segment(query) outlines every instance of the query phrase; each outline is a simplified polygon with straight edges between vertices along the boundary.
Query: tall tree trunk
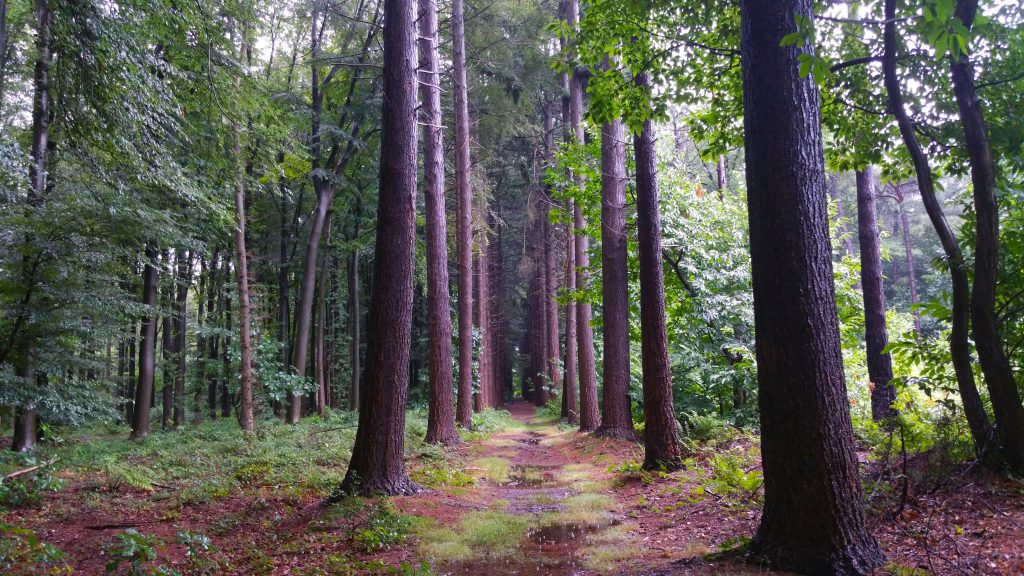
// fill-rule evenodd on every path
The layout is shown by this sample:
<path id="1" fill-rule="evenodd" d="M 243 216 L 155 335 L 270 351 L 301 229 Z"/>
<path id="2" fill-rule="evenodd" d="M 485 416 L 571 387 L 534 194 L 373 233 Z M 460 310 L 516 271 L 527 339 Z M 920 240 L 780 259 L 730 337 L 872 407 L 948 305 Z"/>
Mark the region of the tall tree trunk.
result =
<path id="1" fill-rule="evenodd" d="M 876 219 L 875 184 L 871 166 L 856 172 L 858 232 L 861 266 L 861 282 L 863 295 L 865 319 L 865 337 L 868 373 L 871 384 L 871 397 L 872 419 L 877 422 L 889 420 L 897 414 L 894 404 L 896 397 L 890 353 L 883 351 L 889 342 L 886 324 L 886 307 L 883 280 L 879 232 Z"/>
<path id="2" fill-rule="evenodd" d="M 504 372 L 507 348 L 504 343 L 506 332 L 503 325 L 505 316 L 504 305 L 504 267 L 502 245 L 502 226 L 495 223 L 493 217 L 489 216 L 489 226 L 495 233 L 495 237 L 487 244 L 488 280 L 488 332 L 490 356 L 491 360 L 489 398 L 491 407 L 499 407 L 503 405 L 502 386 L 502 376 Z M 494 213 L 501 213 L 500 196 L 495 198 Z"/>
<path id="3" fill-rule="evenodd" d="M 148 436 L 150 429 L 150 415 L 153 392 L 157 317 L 155 311 L 158 302 L 158 250 L 151 245 L 145 249 L 146 261 L 143 271 L 143 293 L 142 304 L 150 309 L 142 320 L 139 345 L 139 374 L 135 392 L 135 399 L 132 417 L 132 431 L 130 437 L 133 441 Z"/>
<path id="4" fill-rule="evenodd" d="M 998 276 L 999 238 L 999 214 L 995 191 L 996 171 L 983 112 L 974 81 L 973 66 L 967 54 L 959 53 L 950 60 L 952 81 L 960 117 L 965 133 L 965 142 L 970 164 L 977 229 L 975 256 L 974 283 L 971 303 L 972 331 L 978 356 L 991 399 L 1002 457 L 1010 468 L 1018 473 L 1024 473 L 1024 409 L 1012 368 L 999 336 L 996 309 L 996 288 Z M 969 30 L 973 25 L 978 7 L 978 0 L 959 0 L 954 13 Z"/>
<path id="5" fill-rule="evenodd" d="M 371 299 L 366 374 L 366 393 L 361 404 L 359 423 L 351 460 L 342 487 L 346 492 L 397 494 L 414 492 L 416 487 L 405 473 L 403 462 L 408 369 L 411 339 L 416 218 L 417 97 L 415 3 L 400 0 L 384 0 L 383 89 L 379 195 L 373 290 Z"/>
<path id="6" fill-rule="evenodd" d="M 208 321 L 212 327 L 223 318 L 224 310 L 224 299 L 221 294 L 225 287 L 226 273 L 222 277 L 219 271 L 221 258 L 218 250 L 215 249 L 211 261 L 210 279 L 211 289 L 207 297 L 207 309 L 210 311 Z M 207 385 L 207 406 L 210 420 L 217 418 L 217 395 L 218 387 L 217 370 L 211 366 L 219 358 L 218 347 L 221 337 L 215 335 L 209 338 L 204 365 L 204 374 Z M 213 312 L 216 305 L 216 313 Z"/>
<path id="7" fill-rule="evenodd" d="M 969 340 L 970 288 L 963 257 L 954 232 L 947 221 L 941 205 L 936 197 L 932 171 L 926 155 L 915 134 L 913 122 L 905 108 L 900 82 L 897 73 L 896 24 L 894 20 L 897 6 L 895 0 L 885 0 L 886 23 L 883 32 L 884 47 L 883 64 L 884 82 L 887 94 L 889 111 L 896 119 L 902 138 L 914 165 L 919 189 L 926 211 L 939 238 L 947 260 L 952 284 L 952 315 L 950 341 L 951 358 L 965 412 L 975 445 L 976 452 L 980 455 L 986 454 L 992 433 L 986 413 L 976 386 L 971 365 Z"/>
<path id="8" fill-rule="evenodd" d="M 724 200 L 724 193 L 728 187 L 726 157 L 724 154 L 720 154 L 717 159 L 716 167 L 717 179 L 717 189 L 720 200 Z"/>
<path id="9" fill-rule="evenodd" d="M 764 510 L 751 550 L 781 569 L 810 574 L 869 574 L 885 560 L 880 548 L 867 529 L 843 371 L 834 287 L 817 88 L 812 78 L 800 76 L 796 60 L 801 47 L 779 45 L 799 17 L 811 22 L 812 0 L 742 0 L 741 4 L 741 46 L 743 65 L 744 122 L 747 185 L 765 497 Z"/>
<path id="10" fill-rule="evenodd" d="M 174 428 L 178 428 L 184 423 L 185 415 L 185 381 L 187 366 L 187 351 L 186 347 L 187 335 L 187 312 L 188 292 L 191 281 L 194 254 L 185 255 L 183 251 L 179 251 L 177 258 L 176 296 L 175 300 L 173 328 L 174 336 L 174 415 L 173 424 Z"/>
<path id="11" fill-rule="evenodd" d="M 331 236 L 332 211 L 329 210 L 325 225 L 324 239 L 328 249 L 323 251 L 321 258 L 320 273 L 317 281 L 318 283 L 316 300 L 317 304 L 317 316 L 315 330 L 315 355 L 317 394 L 317 405 L 318 414 L 322 417 L 326 416 L 328 389 L 325 365 L 328 359 L 325 353 L 325 326 L 326 318 L 327 280 L 329 276 L 330 255 L 329 251 Z"/>
<path id="12" fill-rule="evenodd" d="M 597 398 L 596 367 L 594 351 L 591 304 L 585 300 L 578 300 L 576 304 L 577 312 L 576 325 L 578 344 L 577 352 L 578 356 L 580 411 L 580 431 L 594 431 L 600 424 L 600 416 Z M 586 225 L 581 207 L 577 201 L 573 208 L 573 222 L 576 230 L 574 251 L 576 276 L 576 286 L 578 290 L 587 289 L 589 282 L 589 238 L 583 231 Z M 576 142 L 582 144 L 584 140 L 582 120 L 583 106 L 583 78 L 577 70 L 570 77 L 569 90 L 570 94 L 569 119 L 571 131 Z M 576 27 L 579 16 L 579 0 L 569 0 L 567 8 L 567 22 L 569 27 Z M 577 174 L 576 181 L 582 185 L 582 178 Z"/>
<path id="13" fill-rule="evenodd" d="M 561 416 L 571 423 L 578 423 L 579 419 L 577 355 L 577 308 L 571 299 L 567 301 L 565 316 L 566 320 L 565 339 L 565 367 Z M 565 292 L 574 297 L 576 289 L 576 258 L 574 237 L 572 223 L 566 223 L 566 233 Z M 543 399 L 537 399 L 537 405 L 543 405 L 547 403 L 547 395 L 545 389 Z M 571 214 L 573 208 L 573 204 L 571 200 L 567 207 Z"/>
<path id="14" fill-rule="evenodd" d="M 233 330 L 233 308 L 231 292 L 225 285 L 224 294 L 224 328 L 225 334 L 221 342 L 220 350 L 222 365 L 222 369 L 219 380 L 220 403 L 221 417 L 230 417 L 233 401 L 228 382 L 232 380 L 233 373 L 231 363 L 231 337 Z M 232 257 L 230 252 L 225 256 L 224 269 L 224 277 L 225 283 L 229 281 L 231 270 L 230 262 Z M 236 275 L 239 273 L 236 268 Z"/>
<path id="15" fill-rule="evenodd" d="M 646 121 L 640 133 L 634 136 L 636 167 L 637 228 L 639 248 L 642 377 L 645 421 L 644 430 L 645 458 L 644 469 L 676 469 L 681 466 L 682 448 L 678 438 L 669 361 L 665 309 L 660 220 L 655 139 L 652 123 Z M 649 77 L 646 72 L 635 78 L 638 86 L 648 90 Z"/>
<path id="16" fill-rule="evenodd" d="M 633 439 L 637 436 L 633 427 L 629 396 L 630 380 L 630 352 L 627 247 L 628 243 L 625 186 L 625 137 L 621 120 L 615 120 L 602 126 L 601 143 L 602 233 L 603 341 L 604 356 L 603 369 L 603 395 L 601 425 L 595 433 L 599 436 Z"/>
<path id="17" fill-rule="evenodd" d="M 167 275 L 160 289 L 161 329 L 161 361 L 162 367 L 161 374 L 162 378 L 161 399 L 161 429 L 166 430 L 171 424 L 173 415 L 174 395 L 174 351 L 175 341 L 172 330 L 174 307 L 174 277 L 172 273 L 174 269 L 174 262 L 171 250 L 166 248 L 162 253 L 162 265 Z"/>
<path id="18" fill-rule="evenodd" d="M 560 368 L 559 313 L 556 299 L 558 282 L 557 275 L 555 226 L 551 222 L 549 216 L 550 208 L 553 204 L 550 187 L 546 187 L 539 215 L 542 220 L 542 226 L 544 279 L 545 281 L 543 299 L 546 315 L 545 323 L 547 331 L 547 365 L 549 381 L 553 387 L 561 380 Z M 544 136 L 545 158 L 549 166 L 553 164 L 554 143 L 553 114 L 549 106 L 545 105 Z M 577 423 L 578 419 L 571 422 Z"/>
<path id="19" fill-rule="evenodd" d="M 239 395 L 238 420 L 242 429 L 247 432 L 254 431 L 253 381 L 252 317 L 249 278 L 248 254 L 246 242 L 246 171 L 242 161 L 242 152 L 240 128 L 236 123 L 232 129 L 235 168 L 234 183 L 235 217 L 236 221 L 234 253 L 239 313 Z M 249 49 L 248 29 L 244 29 L 240 38 L 240 61 Z M 229 375 L 225 373 L 224 390 L 222 398 L 222 413 L 225 417 L 231 415 L 224 413 L 224 398 L 228 398 L 228 408 L 230 404 L 230 395 L 227 384 Z M 240 88 L 241 77 L 236 79 L 236 90 Z M 230 324 L 230 305 L 226 305 L 226 310 Z M 227 346 L 225 342 L 225 358 L 227 358 Z"/>
<path id="20" fill-rule="evenodd" d="M 454 84 L 455 148 L 455 166 L 457 205 L 456 231 L 458 255 L 458 341 L 459 345 L 458 364 L 458 392 L 456 418 L 460 425 L 467 429 L 472 426 L 472 366 L 473 358 L 472 279 L 472 193 L 470 177 L 470 154 L 468 100 L 465 45 L 464 14 L 464 0 L 452 0 L 452 28 Z"/>
<path id="21" fill-rule="evenodd" d="M 453 445 L 462 443 L 455 426 L 454 397 L 452 382 L 452 328 L 450 306 L 447 242 L 448 237 L 445 210 L 444 154 L 438 48 L 438 20 L 435 0 L 418 0 L 419 34 L 420 92 L 423 123 L 423 156 L 427 278 L 429 356 L 428 360 L 429 404 L 426 442 Z"/>
<path id="22" fill-rule="evenodd" d="M 350 359 L 351 375 L 349 395 L 349 410 L 359 411 L 361 400 L 361 375 L 360 356 L 361 346 L 360 339 L 361 335 L 360 322 L 359 291 L 359 248 L 354 248 L 349 260 L 347 284 L 348 293 L 350 345 Z"/>
<path id="23" fill-rule="evenodd" d="M 139 332 L 135 319 L 130 320 L 130 334 L 127 349 L 128 367 L 126 377 L 126 395 L 125 412 L 126 422 L 130 425 L 134 420 L 136 387 L 136 351 Z"/>
<path id="24" fill-rule="evenodd" d="M 481 239 L 478 243 L 480 249 L 474 256 L 476 276 L 475 286 L 476 290 L 474 318 L 477 324 L 480 344 L 478 363 L 478 383 L 474 407 L 478 413 L 490 406 L 491 371 L 493 367 L 490 339 L 489 310 L 489 293 L 487 249 L 488 244 L 484 232 L 481 232 Z"/>

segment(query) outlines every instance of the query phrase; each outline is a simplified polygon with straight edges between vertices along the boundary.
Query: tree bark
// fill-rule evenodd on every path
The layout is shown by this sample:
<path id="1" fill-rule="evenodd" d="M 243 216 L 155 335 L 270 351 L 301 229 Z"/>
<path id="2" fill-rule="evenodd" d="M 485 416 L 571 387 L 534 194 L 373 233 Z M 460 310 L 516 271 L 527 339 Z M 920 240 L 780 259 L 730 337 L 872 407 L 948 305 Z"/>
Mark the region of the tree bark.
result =
<path id="1" fill-rule="evenodd" d="M 644 468 L 673 470 L 680 467 L 683 451 L 678 438 L 669 361 L 665 310 L 659 202 L 655 139 L 652 123 L 646 121 L 640 134 L 635 135 L 637 223 L 639 250 L 642 376 L 645 421 L 644 430 L 645 455 Z M 646 88 L 649 84 L 648 73 L 643 73 L 635 79 L 638 85 Z"/>
<path id="2" fill-rule="evenodd" d="M 146 261 L 143 272 L 143 291 L 142 304 L 150 309 L 142 320 L 139 345 L 139 374 L 135 392 L 135 399 L 132 417 L 132 431 L 129 438 L 136 440 L 146 437 L 150 430 L 150 414 L 153 395 L 153 385 L 155 369 L 155 351 L 157 318 L 154 311 L 157 305 L 158 295 L 158 250 L 151 245 L 145 249 Z"/>
<path id="3" fill-rule="evenodd" d="M 633 427 L 629 396 L 630 382 L 630 352 L 627 247 L 628 243 L 625 186 L 625 137 L 621 120 L 602 125 L 601 160 L 602 214 L 602 231 L 603 345 L 604 350 L 601 425 L 594 433 L 599 436 L 612 437 L 632 440 L 637 436 Z"/>
<path id="4" fill-rule="evenodd" d="M 885 560 L 866 524 L 842 363 L 829 234 L 818 95 L 813 79 L 799 75 L 797 60 L 800 47 L 779 45 L 784 36 L 793 31 L 797 17 L 812 21 L 812 0 L 745 0 L 741 2 L 741 48 L 743 63 L 744 125 L 750 235 L 765 498 L 763 515 L 752 545 L 753 553 L 768 560 L 776 568 L 811 574 L 869 574 Z"/>
<path id="5" fill-rule="evenodd" d="M 328 360 L 325 350 L 325 324 L 327 317 L 326 310 L 327 288 L 327 280 L 329 276 L 330 257 L 329 250 L 331 239 L 331 228 L 333 211 L 329 211 L 325 224 L 324 239 L 328 249 L 324 251 L 321 256 L 320 273 L 317 280 L 317 316 L 315 326 L 314 359 L 316 367 L 317 399 L 316 407 L 320 417 L 325 417 L 327 404 L 328 388 L 325 365 Z"/>
<path id="6" fill-rule="evenodd" d="M 888 335 L 886 323 L 886 304 L 884 291 L 879 233 L 876 216 L 875 185 L 872 167 L 856 172 L 858 232 L 861 266 L 861 280 L 865 318 L 866 359 L 871 388 L 871 399 L 872 419 L 877 422 L 888 421 L 898 413 L 893 405 L 896 399 L 891 358 L 890 354 L 883 351 L 888 344 Z"/>
<path id="7" fill-rule="evenodd" d="M 38 416 L 35 404 L 30 404 L 15 407 L 13 417 L 13 432 L 11 449 L 16 452 L 26 452 L 34 450 L 37 442 Z M 16 375 L 25 382 L 25 386 L 31 389 L 36 386 L 35 349 L 30 347 L 26 352 L 26 357 L 21 360 Z"/>
<path id="8" fill-rule="evenodd" d="M 349 410 L 358 411 L 361 403 L 361 375 L 360 356 L 361 348 L 360 337 L 361 339 L 359 296 L 359 249 L 355 248 L 350 256 L 347 283 L 348 292 L 350 347 L 350 358 L 351 374 L 349 396 Z"/>
<path id="9" fill-rule="evenodd" d="M 447 241 L 448 237 L 445 210 L 444 154 L 438 48 L 438 18 L 435 0 L 418 0 L 419 30 L 420 94 L 423 123 L 423 156 L 427 278 L 429 356 L 428 360 L 429 402 L 426 442 L 447 445 L 455 445 L 461 443 L 455 424 L 452 364 L 452 331 L 449 285 Z"/>
<path id="10" fill-rule="evenodd" d="M 240 369 L 238 420 L 242 429 L 247 432 L 254 431 L 254 416 L 253 393 L 254 380 L 252 366 L 252 318 L 247 245 L 246 244 L 246 173 L 242 160 L 242 153 L 240 127 L 236 124 L 232 128 L 235 166 L 234 184 L 235 216 L 236 220 L 234 256 L 239 308 Z M 224 398 L 228 399 L 227 408 L 230 408 L 230 395 L 227 384 L 228 373 L 224 375 L 222 403 L 222 415 L 229 416 L 224 411 L 225 405 Z M 249 49 L 248 30 L 244 30 L 241 36 L 240 59 Z M 236 90 L 240 88 L 241 77 L 236 79 Z M 230 304 L 226 308 L 230 324 Z M 225 343 L 225 360 L 228 348 Z"/>
<path id="11" fill-rule="evenodd" d="M 410 353 L 416 221 L 416 159 L 417 149 L 416 116 L 417 99 L 415 3 L 401 0 L 385 0 L 383 92 L 378 218 L 373 289 L 370 310 L 366 373 L 367 383 L 351 460 L 342 487 L 344 492 L 398 494 L 414 492 L 417 488 L 406 475 L 403 461 L 409 357 Z"/>
<path id="12" fill-rule="evenodd" d="M 994 416 L 1002 457 L 1010 468 L 1017 473 L 1024 473 L 1024 409 L 1011 365 L 1003 347 L 998 328 L 996 293 L 999 263 L 999 214 L 995 190 L 996 182 L 996 167 L 993 159 L 983 112 L 974 81 L 973 65 L 966 54 L 960 53 L 950 61 L 952 83 L 962 125 L 965 132 L 965 142 L 970 166 L 977 226 L 975 252 L 974 284 L 971 303 L 972 331 L 979 360 L 992 402 Z M 969 30 L 973 25 L 978 7 L 977 0 L 959 0 L 954 13 Z"/>
<path id="13" fill-rule="evenodd" d="M 464 23 L 464 0 L 453 0 L 452 5 L 455 138 L 455 168 L 457 204 L 456 233 L 458 249 L 458 331 L 459 353 L 458 393 L 456 415 L 458 423 L 468 430 L 472 425 L 472 372 L 473 352 L 472 287 L 472 191 L 470 179 L 470 160 L 469 125 Z"/>
<path id="14" fill-rule="evenodd" d="M 589 301 L 583 299 L 576 302 L 577 316 L 576 320 L 580 410 L 580 430 L 586 432 L 595 431 L 600 424 L 600 416 L 597 398 L 596 369 L 594 350 L 592 322 L 592 310 Z M 576 142 L 582 144 L 584 140 L 582 120 L 583 106 L 583 79 L 579 71 L 574 71 L 569 80 L 569 122 L 572 134 Z M 577 290 L 587 289 L 589 282 L 589 237 L 584 233 L 576 233 L 574 247 L 576 282 Z M 570 27 L 577 26 L 579 15 L 579 0 L 569 0 L 567 8 L 567 22 Z M 582 231 L 586 225 L 581 206 L 576 202 L 573 208 L 574 227 L 577 232 Z M 577 175 L 576 180 L 582 186 L 582 178 Z"/>
<path id="15" fill-rule="evenodd" d="M 183 251 L 179 251 L 177 259 L 176 290 L 174 312 L 174 319 L 172 325 L 174 341 L 174 413 L 173 424 L 174 428 L 178 428 L 184 423 L 185 401 L 185 380 L 187 365 L 187 352 L 186 348 L 187 334 L 187 310 L 188 292 L 191 281 L 194 254 L 185 255 Z"/>
<path id="16" fill-rule="evenodd" d="M 896 0 L 885 0 L 886 23 L 883 30 L 884 55 L 882 64 L 889 111 L 896 119 L 904 144 L 907 148 L 915 169 L 918 186 L 926 211 L 939 238 L 947 260 L 952 284 L 952 315 L 950 341 L 951 358 L 965 412 L 978 455 L 985 455 L 988 451 L 992 432 L 989 421 L 975 383 L 970 357 L 970 346 L 968 337 L 970 309 L 970 287 L 963 256 L 954 232 L 947 221 L 941 205 L 935 193 L 932 169 L 914 131 L 913 122 L 905 109 L 901 86 L 897 73 L 896 23 L 892 20 L 896 16 Z"/>

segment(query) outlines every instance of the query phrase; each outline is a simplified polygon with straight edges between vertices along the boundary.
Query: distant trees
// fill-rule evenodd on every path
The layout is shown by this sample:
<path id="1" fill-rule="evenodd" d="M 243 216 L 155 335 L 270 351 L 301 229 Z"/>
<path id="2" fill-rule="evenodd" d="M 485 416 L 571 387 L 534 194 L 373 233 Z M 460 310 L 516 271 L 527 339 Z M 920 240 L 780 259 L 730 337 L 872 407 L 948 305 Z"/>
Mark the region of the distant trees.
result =
<path id="1" fill-rule="evenodd" d="M 803 573 L 869 574 L 883 562 L 882 551 L 867 530 L 844 380 L 829 237 L 818 94 L 812 78 L 800 77 L 797 59 L 802 50 L 794 45 L 779 45 L 798 20 L 812 21 L 811 0 L 765 1 L 746 0 L 741 3 L 745 151 L 756 336 L 756 347 L 765 495 L 764 510 L 751 550 L 769 559 L 775 567 Z"/>

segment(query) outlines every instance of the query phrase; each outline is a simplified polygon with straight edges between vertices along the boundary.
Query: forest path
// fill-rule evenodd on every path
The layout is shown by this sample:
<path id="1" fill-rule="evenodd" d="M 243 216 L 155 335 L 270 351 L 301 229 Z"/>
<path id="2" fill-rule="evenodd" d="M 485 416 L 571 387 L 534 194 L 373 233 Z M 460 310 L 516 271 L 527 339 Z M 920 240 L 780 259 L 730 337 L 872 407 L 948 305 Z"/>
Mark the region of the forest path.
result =
<path id="1" fill-rule="evenodd" d="M 637 549 L 629 543 L 633 535 L 613 494 L 614 473 L 608 471 L 610 465 L 622 463 L 622 454 L 639 450 L 636 444 L 612 440 L 600 440 L 536 416 L 534 406 L 521 400 L 504 406 L 521 425 L 456 449 L 464 471 L 473 477 L 472 487 L 443 488 L 396 500 L 396 505 L 404 512 L 431 517 L 447 528 L 421 535 L 420 553 L 433 560 L 435 573 L 457 576 L 511 574 L 559 576 L 609 573 L 615 563 L 636 554 Z M 595 450 L 595 445 L 606 445 L 613 450 Z"/>

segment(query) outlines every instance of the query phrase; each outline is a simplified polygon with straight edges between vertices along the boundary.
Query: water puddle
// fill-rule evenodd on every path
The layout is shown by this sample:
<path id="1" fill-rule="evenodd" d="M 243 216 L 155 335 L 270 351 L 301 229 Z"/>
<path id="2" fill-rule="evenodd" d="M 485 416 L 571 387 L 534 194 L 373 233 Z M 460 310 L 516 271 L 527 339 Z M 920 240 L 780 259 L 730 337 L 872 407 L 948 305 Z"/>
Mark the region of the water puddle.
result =
<path id="1" fill-rule="evenodd" d="M 440 569 L 439 573 L 454 576 L 495 576 L 499 575 L 572 576 L 586 571 L 579 551 L 586 544 L 587 536 L 606 527 L 606 525 L 585 525 L 566 523 L 535 528 L 528 531 L 526 537 L 512 556 L 501 558 L 484 558 L 461 561 Z"/>

